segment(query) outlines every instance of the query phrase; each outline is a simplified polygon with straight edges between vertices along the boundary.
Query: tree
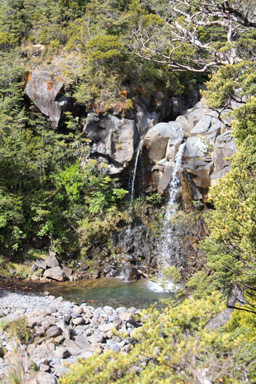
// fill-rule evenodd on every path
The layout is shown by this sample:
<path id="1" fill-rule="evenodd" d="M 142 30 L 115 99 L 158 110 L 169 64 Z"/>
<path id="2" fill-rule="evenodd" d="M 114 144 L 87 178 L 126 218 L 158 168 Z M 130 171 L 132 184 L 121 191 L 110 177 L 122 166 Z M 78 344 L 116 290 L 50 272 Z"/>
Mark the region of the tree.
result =
<path id="1" fill-rule="evenodd" d="M 131 32 L 130 49 L 145 60 L 168 64 L 170 68 L 177 71 L 210 72 L 217 66 L 235 63 L 248 56 L 245 46 L 244 35 L 255 31 L 256 21 L 256 4 L 255 0 L 232 1 L 220 0 L 191 1 L 183 0 L 175 1 L 151 2 L 144 0 L 141 5 L 148 10 L 149 15 L 145 15 L 141 10 L 142 17 L 133 27 Z M 145 20 L 155 14 L 154 23 L 148 24 Z M 255 34 L 250 37 L 255 47 Z M 251 55 L 251 59 L 255 59 L 255 50 Z"/>
<path id="2" fill-rule="evenodd" d="M 256 179 L 256 131 L 255 127 L 256 97 L 255 79 L 256 71 L 253 63 L 243 62 L 234 65 L 229 65 L 221 68 L 215 73 L 207 84 L 207 91 L 203 93 L 209 99 L 209 105 L 215 108 L 230 109 L 232 116 L 231 126 L 233 134 L 236 138 L 237 152 L 231 159 L 231 171 L 222 178 L 217 186 L 210 190 L 209 198 L 214 205 L 214 209 L 208 215 L 206 219 L 210 232 L 204 243 L 204 248 L 207 253 L 207 265 L 212 269 L 212 275 L 207 277 L 207 292 L 211 283 L 214 289 L 219 288 L 229 299 L 232 295 L 239 303 L 246 302 L 247 306 L 241 309 L 256 313 Z M 200 275 L 205 280 L 204 275 L 197 274 L 189 284 L 193 287 L 197 287 Z M 240 106 L 232 111 L 232 103 L 238 99 Z M 229 305 L 234 307 L 236 305 L 229 300 Z"/>

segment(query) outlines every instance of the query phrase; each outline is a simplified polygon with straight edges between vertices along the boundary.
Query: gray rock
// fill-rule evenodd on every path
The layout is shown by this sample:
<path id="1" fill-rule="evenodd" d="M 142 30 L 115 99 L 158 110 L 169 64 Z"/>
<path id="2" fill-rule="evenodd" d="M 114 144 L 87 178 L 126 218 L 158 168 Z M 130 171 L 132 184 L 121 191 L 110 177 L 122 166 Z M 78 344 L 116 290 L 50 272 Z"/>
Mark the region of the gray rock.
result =
<path id="1" fill-rule="evenodd" d="M 198 105 L 198 109 L 196 106 L 194 108 L 190 109 L 185 113 L 185 117 L 187 118 L 188 122 L 193 124 L 194 126 L 198 123 L 201 118 L 207 114 L 211 114 L 213 111 L 210 109 L 206 107 L 205 108 Z"/>
<path id="2" fill-rule="evenodd" d="M 136 128 L 135 121 L 127 119 L 120 119 L 112 115 L 108 115 L 101 118 L 95 113 L 90 113 L 87 117 L 86 125 L 84 129 L 85 134 L 95 143 L 94 149 L 98 154 L 107 155 L 116 167 L 117 168 L 113 168 L 112 172 L 120 172 L 126 164 L 132 160 L 134 153 L 134 149 L 138 142 L 138 134 Z"/>
<path id="3" fill-rule="evenodd" d="M 86 351 L 82 353 L 80 357 L 82 359 L 86 359 L 91 357 L 92 355 L 93 357 L 93 352 L 87 351 Z"/>
<path id="4" fill-rule="evenodd" d="M 167 145 L 169 144 L 177 145 L 184 136 L 184 133 L 178 123 L 173 122 L 171 123 L 160 123 L 156 125 L 148 131 L 144 138 L 144 146 L 147 150 L 147 155 L 150 160 L 151 161 L 156 164 L 157 162 L 165 157 L 167 149 Z"/>
<path id="5" fill-rule="evenodd" d="M 37 267 L 43 270 L 45 270 L 47 268 L 46 261 L 44 260 L 37 260 L 35 264 Z"/>
<path id="6" fill-rule="evenodd" d="M 229 321 L 230 321 L 232 313 L 233 313 L 234 309 L 230 308 L 226 308 L 216 316 L 207 323 L 206 328 L 209 329 L 218 329 Z"/>
<path id="7" fill-rule="evenodd" d="M 80 315 L 84 313 L 84 307 L 82 306 L 76 306 L 73 311 L 74 313 Z"/>
<path id="8" fill-rule="evenodd" d="M 206 156 L 205 155 L 205 152 L 201 149 L 202 147 L 202 141 L 200 137 L 199 137 L 193 136 L 195 137 L 190 137 L 186 140 L 186 144 L 184 154 L 184 158 L 187 159 L 202 157 Z"/>
<path id="9" fill-rule="evenodd" d="M 46 372 L 40 372 L 36 375 L 35 382 L 37 384 L 57 384 L 57 380 L 55 376 Z"/>
<path id="10" fill-rule="evenodd" d="M 54 338 L 61 335 L 62 333 L 62 329 L 54 325 L 55 326 L 51 326 L 46 332 L 47 337 L 52 337 Z"/>
<path id="11" fill-rule="evenodd" d="M 75 337 L 74 340 L 77 346 L 81 349 L 90 349 L 90 344 L 87 337 L 82 335 L 79 335 Z"/>
<path id="12" fill-rule="evenodd" d="M 109 349 L 117 353 L 120 352 L 120 346 L 119 348 L 118 344 L 110 344 Z"/>
<path id="13" fill-rule="evenodd" d="M 55 351 L 54 350 L 53 356 L 57 358 L 58 359 L 63 359 L 67 358 L 71 355 L 68 349 L 64 347 L 58 346 L 57 347 Z"/>
<path id="14" fill-rule="evenodd" d="M 194 125 L 193 123 L 188 121 L 186 117 L 183 115 L 181 115 L 176 118 L 175 122 L 178 123 L 182 130 L 186 132 L 188 134 L 193 129 Z"/>
<path id="15" fill-rule="evenodd" d="M 64 343 L 64 346 L 67 347 L 67 348 L 73 356 L 76 356 L 81 354 L 81 349 L 75 342 L 75 341 L 68 339 L 66 339 Z"/>
<path id="16" fill-rule="evenodd" d="M 53 280 L 60 281 L 64 281 L 66 280 L 66 276 L 63 270 L 59 267 L 54 267 L 46 270 L 45 271 L 43 275 L 44 277 Z"/>
<path id="17" fill-rule="evenodd" d="M 84 321 L 83 317 L 75 317 L 77 318 L 73 318 L 72 321 L 75 326 L 81 325 L 85 323 L 85 319 Z"/>
<path id="18" fill-rule="evenodd" d="M 63 266 L 62 270 L 64 271 L 65 275 L 69 278 L 72 276 L 73 272 L 74 271 L 70 268 L 66 266 Z"/>
<path id="19" fill-rule="evenodd" d="M 110 324 L 104 324 L 99 326 L 99 330 L 102 332 L 107 332 L 115 328 L 115 325 L 112 323 L 108 323 Z"/>
<path id="20" fill-rule="evenodd" d="M 235 141 L 230 131 L 228 131 L 217 137 L 214 147 L 213 156 L 214 168 L 214 172 L 218 172 L 224 169 L 225 167 L 230 166 L 230 160 L 226 159 L 231 157 L 236 151 L 236 146 Z"/>
<path id="21" fill-rule="evenodd" d="M 42 364 L 44 363 L 40 364 L 39 369 L 41 371 L 45 372 L 49 372 L 50 368 L 49 364 Z"/>
<path id="22" fill-rule="evenodd" d="M 58 267 L 59 267 L 59 262 L 54 254 L 51 255 L 45 260 L 47 267 L 51 268 Z"/>
<path id="23" fill-rule="evenodd" d="M 206 116 L 203 116 L 191 131 L 190 134 L 191 136 L 195 136 L 205 134 L 208 132 L 211 126 L 212 121 L 212 117 L 210 116 L 204 115 Z"/>
<path id="24" fill-rule="evenodd" d="M 172 178 L 173 167 L 170 163 L 165 167 L 164 172 L 159 182 L 158 187 L 158 191 L 159 193 L 163 193 L 165 191 L 169 184 Z"/>
<path id="25" fill-rule="evenodd" d="M 43 114 L 47 116 L 51 124 L 55 128 L 57 128 L 59 124 L 61 118 L 62 106 L 57 104 L 56 99 L 64 84 L 61 78 L 57 76 L 52 76 L 49 72 L 45 71 L 40 71 L 36 70 L 29 74 L 27 82 L 25 89 L 25 93 L 34 103 Z"/>
<path id="26" fill-rule="evenodd" d="M 92 336 L 88 337 L 88 339 L 91 344 L 96 343 L 103 343 L 104 341 L 104 336 L 101 334 L 93 334 Z"/>

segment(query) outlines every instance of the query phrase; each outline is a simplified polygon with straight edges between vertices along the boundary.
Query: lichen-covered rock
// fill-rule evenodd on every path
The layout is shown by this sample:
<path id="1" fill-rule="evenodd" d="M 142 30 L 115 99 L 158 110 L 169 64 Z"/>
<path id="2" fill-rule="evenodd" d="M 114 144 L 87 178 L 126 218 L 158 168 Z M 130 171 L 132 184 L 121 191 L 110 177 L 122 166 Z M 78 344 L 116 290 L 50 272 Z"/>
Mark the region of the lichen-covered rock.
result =
<path id="1" fill-rule="evenodd" d="M 60 100 L 59 103 L 57 99 L 61 97 L 61 91 L 64 85 L 63 80 L 58 76 L 52 76 L 49 72 L 45 71 L 35 70 L 29 74 L 26 86 L 24 92 L 34 103 L 43 114 L 47 116 L 51 124 L 55 128 L 57 128 L 60 120 L 63 106 L 66 100 Z"/>

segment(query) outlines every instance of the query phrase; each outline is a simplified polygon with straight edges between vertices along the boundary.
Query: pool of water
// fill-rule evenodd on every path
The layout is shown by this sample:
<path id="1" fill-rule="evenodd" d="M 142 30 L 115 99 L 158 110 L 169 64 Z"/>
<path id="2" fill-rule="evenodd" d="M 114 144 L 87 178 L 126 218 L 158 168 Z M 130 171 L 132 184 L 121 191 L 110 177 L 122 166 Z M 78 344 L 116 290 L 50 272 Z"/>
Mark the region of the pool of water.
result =
<path id="1" fill-rule="evenodd" d="M 147 308 L 156 302 L 159 306 L 160 299 L 165 299 L 174 295 L 166 292 L 165 293 L 159 285 L 148 280 L 140 280 L 136 282 L 126 282 L 115 279 L 100 279 L 98 280 L 88 280 L 76 282 L 54 283 L 48 283 L 40 284 L 40 292 L 47 291 L 56 297 L 62 296 L 65 299 L 79 304 L 86 303 L 95 307 L 103 306 L 107 305 L 116 308 L 122 306 L 126 307 Z"/>

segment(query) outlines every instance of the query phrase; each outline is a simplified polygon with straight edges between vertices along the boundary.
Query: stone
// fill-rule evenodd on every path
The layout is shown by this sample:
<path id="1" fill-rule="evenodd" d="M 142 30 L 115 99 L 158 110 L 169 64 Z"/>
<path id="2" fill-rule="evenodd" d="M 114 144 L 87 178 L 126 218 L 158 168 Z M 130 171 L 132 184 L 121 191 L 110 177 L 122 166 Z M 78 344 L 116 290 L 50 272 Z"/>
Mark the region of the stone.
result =
<path id="1" fill-rule="evenodd" d="M 228 131 L 217 137 L 216 141 L 214 145 L 213 153 L 214 171 L 214 172 L 218 172 L 222 170 L 226 167 L 230 166 L 231 163 L 229 159 L 236 151 L 236 146 L 235 141 L 231 133 L 231 131 Z"/>
<path id="2" fill-rule="evenodd" d="M 194 127 L 197 124 L 201 118 L 207 114 L 211 114 L 213 112 L 211 109 L 202 107 L 198 105 L 198 109 L 196 106 L 194 108 L 190 109 L 186 112 L 184 116 L 187 118 L 188 122 L 193 124 Z"/>
<path id="3" fill-rule="evenodd" d="M 204 134 L 206 134 L 211 126 L 212 121 L 212 117 L 210 116 L 204 115 L 206 116 L 203 116 L 191 131 L 190 134 L 190 136 L 196 136 Z"/>
<path id="4" fill-rule="evenodd" d="M 205 162 L 201 161 L 199 166 L 197 166 L 197 162 L 193 162 L 187 165 L 186 164 L 186 168 L 187 172 L 191 174 L 193 178 L 193 180 L 197 187 L 204 189 L 208 189 L 211 185 L 210 176 L 212 172 L 213 168 L 213 162 Z"/>
<path id="5" fill-rule="evenodd" d="M 47 267 L 45 260 L 37 260 L 35 263 L 35 265 L 39 268 L 43 270 L 45 270 Z"/>
<path id="6" fill-rule="evenodd" d="M 87 351 L 86 351 L 82 353 L 80 357 L 81 359 L 85 359 L 89 358 L 93 356 L 93 352 Z"/>
<path id="7" fill-rule="evenodd" d="M 172 178 L 173 167 L 174 166 L 169 163 L 165 168 L 162 177 L 161 177 L 157 188 L 159 193 L 161 193 L 161 194 L 165 191 L 169 184 Z"/>
<path id="8" fill-rule="evenodd" d="M 139 140 L 135 122 L 136 121 L 122 118 L 122 119 L 110 114 L 101 118 L 95 113 L 88 114 L 86 124 L 84 128 L 84 132 L 88 138 L 90 138 L 94 142 L 93 150 L 99 154 L 109 156 L 110 161 L 114 163 L 116 168 L 116 172 L 120 171 L 133 159 L 134 151 Z"/>
<path id="9" fill-rule="evenodd" d="M 84 307 L 82 306 L 76 306 L 73 311 L 74 313 L 80 315 L 84 313 Z"/>
<path id="10" fill-rule="evenodd" d="M 201 149 L 202 147 L 202 142 L 201 137 L 192 136 L 194 137 L 189 137 L 186 141 L 185 149 L 184 154 L 184 159 L 191 159 L 200 157 L 204 157 L 206 153 Z"/>
<path id="11" fill-rule="evenodd" d="M 68 349 L 64 347 L 58 346 L 57 346 L 56 350 L 54 352 L 54 357 L 58 358 L 59 359 L 63 359 L 67 358 L 71 355 Z"/>
<path id="12" fill-rule="evenodd" d="M 64 335 L 59 335 L 61 336 L 57 336 L 54 340 L 54 344 L 57 345 L 62 344 L 63 343 L 65 339 Z"/>
<path id="13" fill-rule="evenodd" d="M 30 280 L 32 281 L 36 281 L 40 280 L 41 276 L 41 273 L 37 271 L 37 272 L 34 273 L 34 274 L 30 276 Z"/>
<path id="14" fill-rule="evenodd" d="M 40 323 L 44 320 L 43 319 L 42 317 L 38 317 L 28 314 L 27 317 L 27 324 L 29 328 L 33 328 L 37 325 L 42 324 Z"/>
<path id="15" fill-rule="evenodd" d="M 226 175 L 231 169 L 231 166 L 228 166 L 222 169 L 222 170 L 217 172 L 213 172 L 210 177 L 210 186 L 213 187 L 219 183 L 220 179 Z"/>
<path id="16" fill-rule="evenodd" d="M 58 327 L 54 325 L 55 326 L 51 326 L 46 332 L 47 337 L 52 337 L 54 338 L 61 335 L 62 333 L 62 332 L 61 328 Z"/>
<path id="17" fill-rule="evenodd" d="M 206 326 L 207 329 L 217 329 L 221 327 L 227 323 L 231 318 L 231 316 L 234 310 L 233 308 L 226 308 L 209 321 Z"/>
<path id="18" fill-rule="evenodd" d="M 178 123 L 182 130 L 186 132 L 188 135 L 192 129 L 193 129 L 194 125 L 193 123 L 189 122 L 185 116 L 183 115 L 181 115 L 176 118 L 175 122 Z"/>
<path id="19" fill-rule="evenodd" d="M 132 266 L 128 265 L 125 265 L 122 269 L 121 277 L 122 275 L 125 281 L 137 281 L 138 279 L 138 272 L 136 268 Z"/>
<path id="20" fill-rule="evenodd" d="M 37 271 L 38 267 L 37 268 L 36 264 L 32 264 L 30 268 L 32 272 L 33 272 Z"/>
<path id="21" fill-rule="evenodd" d="M 104 324 L 99 326 L 99 330 L 102 332 L 107 332 L 115 328 L 115 325 L 112 323 L 108 323 L 110 324 Z"/>
<path id="22" fill-rule="evenodd" d="M 63 266 L 62 269 L 67 277 L 68 278 L 70 278 L 73 273 L 73 270 L 70 268 L 66 266 Z"/>
<path id="23" fill-rule="evenodd" d="M 133 315 L 131 313 L 127 312 L 123 312 L 121 313 L 120 314 L 120 319 L 123 321 L 129 322 L 133 321 Z"/>
<path id="24" fill-rule="evenodd" d="M 57 384 L 57 380 L 55 376 L 46 372 L 40 372 L 36 375 L 35 382 L 37 384 Z"/>
<path id="25" fill-rule="evenodd" d="M 115 352 L 116 353 L 120 352 L 120 346 L 119 348 L 118 344 L 110 344 L 109 349 Z"/>
<path id="26" fill-rule="evenodd" d="M 60 281 L 64 281 L 66 280 L 66 276 L 63 270 L 59 267 L 54 267 L 46 270 L 45 271 L 43 275 L 44 277 L 53 280 Z"/>
<path id="27" fill-rule="evenodd" d="M 81 325 L 85 323 L 85 319 L 84 321 L 83 317 L 75 317 L 77 318 L 73 318 L 72 321 L 75 326 Z"/>
<path id="28" fill-rule="evenodd" d="M 47 372 L 51 369 L 50 368 L 49 364 L 42 364 L 44 363 L 40 364 L 39 369 L 40 371 Z"/>
<path id="29" fill-rule="evenodd" d="M 93 334 L 92 336 L 88 337 L 88 339 L 91 344 L 96 343 L 103 343 L 104 341 L 104 336 L 101 334 Z"/>
<path id="30" fill-rule="evenodd" d="M 64 346 L 70 351 L 71 355 L 76 356 L 80 355 L 81 353 L 81 349 L 75 342 L 75 341 L 68 339 L 67 338 L 64 342 Z"/>
<path id="31" fill-rule="evenodd" d="M 90 344 L 87 337 L 83 335 L 79 335 L 74 337 L 74 340 L 77 346 L 81 349 L 90 349 Z"/>
<path id="32" fill-rule="evenodd" d="M 29 73 L 26 85 L 24 92 L 34 103 L 43 114 L 47 116 L 53 128 L 57 128 L 59 124 L 61 118 L 63 105 L 59 104 L 56 100 L 57 96 L 61 97 L 61 91 L 64 85 L 63 80 L 58 76 L 52 76 L 49 72 L 45 71 L 36 70 Z"/>
<path id="33" fill-rule="evenodd" d="M 55 254 L 51 254 L 45 261 L 48 268 L 60 267 L 59 266 L 59 262 L 56 257 Z"/>
<path id="34" fill-rule="evenodd" d="M 156 164 L 160 160 L 164 158 L 166 154 L 168 144 L 178 145 L 179 142 L 183 140 L 184 134 L 179 124 L 174 122 L 169 123 L 160 123 L 156 125 L 148 131 L 144 138 L 144 146 L 147 150 L 147 155 L 150 161 Z"/>

